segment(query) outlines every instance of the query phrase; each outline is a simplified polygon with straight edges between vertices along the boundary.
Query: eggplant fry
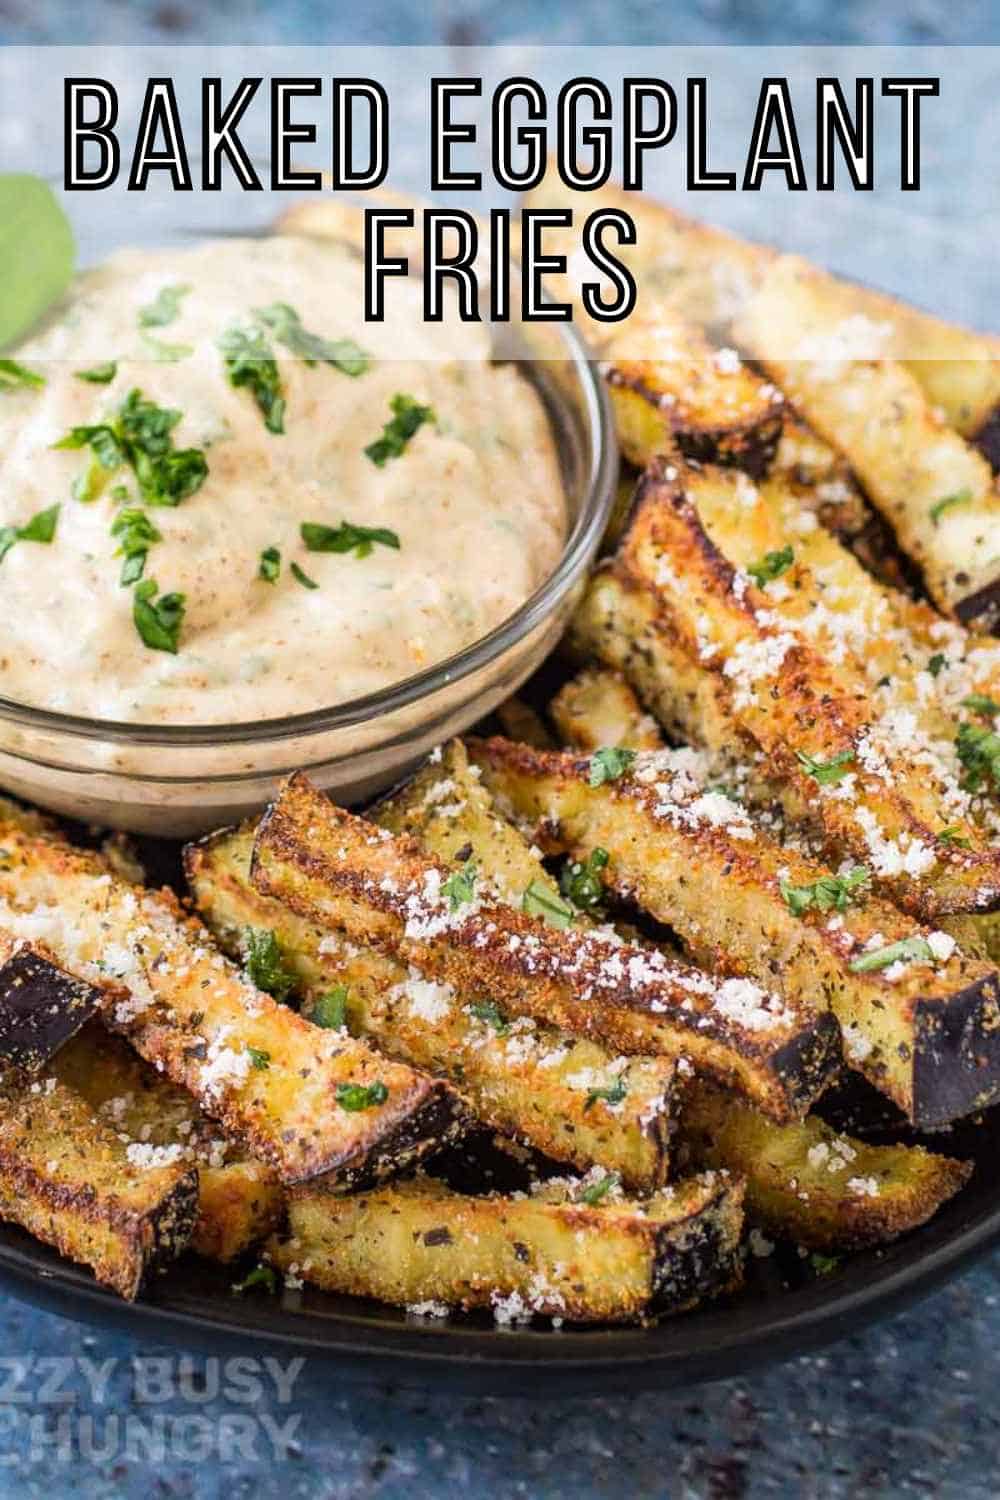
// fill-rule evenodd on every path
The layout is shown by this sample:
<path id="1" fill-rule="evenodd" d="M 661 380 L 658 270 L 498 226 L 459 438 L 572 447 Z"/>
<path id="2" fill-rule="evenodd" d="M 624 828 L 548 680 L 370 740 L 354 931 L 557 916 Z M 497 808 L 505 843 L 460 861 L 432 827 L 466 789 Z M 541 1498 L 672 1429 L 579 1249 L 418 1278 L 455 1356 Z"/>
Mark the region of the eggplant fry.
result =
<path id="1" fill-rule="evenodd" d="M 258 889 L 281 900 L 317 925 L 342 928 L 352 940 L 370 943 L 414 966 L 421 974 L 453 985 L 460 993 L 483 992 L 508 1015 L 528 1015 L 603 1042 L 628 1054 L 686 1056 L 697 1066 L 747 1092 L 765 1111 L 779 1118 L 802 1114 L 829 1077 L 839 1034 L 831 1016 L 789 1007 L 747 980 L 715 981 L 652 950 L 631 947 L 613 936 L 594 932 L 570 933 L 509 906 L 476 887 L 473 867 L 452 868 L 424 854 L 412 841 L 392 837 L 328 802 L 301 776 L 290 777 L 261 824 L 254 847 L 252 879 Z"/>
<path id="2" fill-rule="evenodd" d="M 289 1238 L 271 1242 L 270 1258 L 281 1268 L 330 1291 L 370 1297 L 414 1309 L 492 1308 L 498 1322 L 528 1322 L 535 1314 L 573 1322 L 621 1322 L 679 1312 L 734 1286 L 739 1280 L 742 1186 L 723 1172 L 687 1179 L 637 1204 L 624 1199 L 611 1178 L 599 1171 L 575 1182 L 560 1178 L 543 1185 L 535 1195 L 464 1197 L 425 1177 L 345 1199 L 330 1199 L 297 1190 L 289 1206 Z"/>
<path id="3" fill-rule="evenodd" d="M 679 1147 L 689 1166 L 699 1169 L 724 1168 L 744 1178 L 747 1216 L 768 1233 L 787 1238 L 816 1251 L 852 1249 L 885 1243 L 926 1222 L 969 1181 L 972 1164 L 912 1146 L 872 1144 L 836 1131 L 816 1117 L 777 1126 L 734 1097 L 697 1079 L 687 1087 L 679 1116 Z"/>
<path id="4" fill-rule="evenodd" d="M 605 747 L 622 747 L 639 751 L 662 748 L 663 739 L 656 721 L 642 709 L 638 699 L 622 674 L 606 668 L 592 667 L 583 669 L 565 683 L 550 705 L 550 715 L 563 741 L 589 752 Z"/>
<path id="5" fill-rule="evenodd" d="M 213 945 L 203 925 L 185 915 L 171 892 L 142 891 L 115 878 L 97 856 L 7 825 L 0 829 L 0 923 L 23 938 L 43 940 L 66 969 L 102 989 L 105 1022 L 126 1036 L 141 1055 L 194 1096 L 205 1111 L 256 1158 L 269 1164 L 284 1183 L 332 1174 L 326 1187 L 342 1187 L 400 1170 L 434 1148 L 464 1123 L 464 1112 L 453 1090 L 402 1065 L 382 1058 L 360 1040 L 335 1036 L 312 1025 L 248 981 Z M 358 1096 L 345 1090 L 364 1090 L 365 1108 L 347 1108 Z"/>
<path id="6" fill-rule="evenodd" d="M 133 1164 L 116 1131 L 102 1122 L 79 1094 L 50 1075 L 41 1079 L 9 1069 L 0 1084 L 0 1217 L 21 1227 L 71 1260 L 90 1267 L 97 1280 L 130 1301 L 138 1295 L 144 1276 L 152 1267 L 181 1253 L 191 1237 L 198 1206 L 198 1176 L 190 1166 L 171 1164 L 147 1168 Z"/>

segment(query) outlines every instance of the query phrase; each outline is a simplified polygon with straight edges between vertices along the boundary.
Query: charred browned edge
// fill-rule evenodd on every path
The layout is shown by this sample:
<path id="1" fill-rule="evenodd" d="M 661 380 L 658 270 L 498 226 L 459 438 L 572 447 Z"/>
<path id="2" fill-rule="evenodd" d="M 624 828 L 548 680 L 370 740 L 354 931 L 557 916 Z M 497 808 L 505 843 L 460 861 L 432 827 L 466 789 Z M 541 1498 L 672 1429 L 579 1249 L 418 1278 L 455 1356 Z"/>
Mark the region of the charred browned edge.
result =
<path id="1" fill-rule="evenodd" d="M 128 1254 L 128 1260 L 115 1273 L 101 1262 L 88 1262 L 97 1277 L 129 1301 L 137 1296 L 147 1270 L 178 1256 L 190 1242 L 198 1215 L 199 1197 L 198 1172 L 194 1167 L 180 1176 L 158 1202 L 145 1209 L 130 1206 L 112 1194 L 100 1194 L 89 1184 L 78 1186 L 56 1183 L 43 1176 L 8 1149 L 0 1145 L 0 1202 L 5 1187 L 13 1194 L 14 1210 L 18 1202 L 44 1203 L 53 1215 L 46 1229 L 33 1220 L 30 1232 L 72 1259 L 80 1259 L 79 1246 L 69 1231 L 60 1225 L 60 1216 L 69 1216 L 112 1231 Z"/>
<path id="2" fill-rule="evenodd" d="M 471 1126 L 473 1119 L 471 1108 L 454 1088 L 442 1080 L 435 1079 L 418 1107 L 396 1121 L 390 1131 L 379 1136 L 374 1148 L 358 1152 L 323 1177 L 303 1179 L 298 1184 L 290 1183 L 293 1191 L 301 1191 L 303 1183 L 313 1193 L 347 1193 L 371 1189 L 388 1178 L 408 1174 L 440 1150 L 457 1142 Z"/>
<path id="3" fill-rule="evenodd" d="M 971 440 L 973 444 L 984 456 L 995 471 L 1000 470 L 1000 405 L 993 408 L 976 432 Z"/>
<path id="4" fill-rule="evenodd" d="M 739 416 L 735 411 L 731 421 L 701 425 L 696 418 L 685 420 L 685 410 L 682 399 L 674 406 L 663 406 L 656 392 L 639 377 L 627 373 L 626 369 L 612 365 L 605 375 L 608 385 L 628 390 L 642 400 L 659 414 L 685 459 L 690 462 L 715 462 L 722 466 L 739 468 L 754 480 L 762 480 L 769 471 L 775 457 L 783 426 L 783 409 L 771 407 L 767 412 Z"/>
<path id="5" fill-rule="evenodd" d="M 960 600 L 955 607 L 955 614 L 960 623 L 980 633 L 996 635 L 1000 634 L 1000 577 L 973 593 Z"/>
<path id="6" fill-rule="evenodd" d="M 743 1186 L 733 1180 L 721 1184 L 712 1197 L 686 1225 L 660 1225 L 656 1233 L 649 1312 L 653 1315 L 671 1310 L 679 1311 L 696 1304 L 703 1299 L 736 1289 L 742 1280 L 742 1259 L 739 1232 L 725 1235 L 723 1220 L 731 1213 L 741 1213 Z M 677 1244 L 677 1228 L 683 1229 L 683 1244 Z"/>
<path id="7" fill-rule="evenodd" d="M 916 1000 L 914 1007 L 913 1103 L 911 1119 L 918 1128 L 942 1127 L 990 1104 L 1000 1097 L 1000 977 L 994 973 L 977 980 L 958 993 L 945 998 L 931 997 Z"/>
<path id="8" fill-rule="evenodd" d="M 729 1026 L 708 1007 L 690 1012 L 677 1004 L 667 976 L 664 984 L 651 983 L 648 994 L 635 995 L 625 981 L 602 983 L 598 1004 L 587 1009 L 578 999 L 573 981 L 543 968 L 526 969 L 522 952 L 495 944 L 486 948 L 475 940 L 482 935 L 482 912 L 450 930 L 451 946 L 490 962 L 492 985 L 498 1002 L 519 1007 L 577 1034 L 615 1045 L 624 1053 L 638 1055 L 661 1050 L 645 1032 L 636 1037 L 628 1016 L 643 1017 L 676 1033 L 678 1047 L 689 1036 L 692 1047 L 702 1042 L 728 1049 L 730 1060 L 701 1056 L 699 1066 L 731 1086 L 739 1086 L 739 1067 L 751 1071 L 757 1105 L 775 1120 L 800 1117 L 830 1079 L 839 1058 L 839 1028 L 831 1013 L 819 1010 L 797 1020 L 794 1032 L 782 1042 Z M 309 898 L 280 888 L 260 860 L 263 847 L 279 861 L 330 887 L 362 909 L 377 909 L 398 928 L 402 926 L 394 897 L 344 864 L 335 867 L 303 846 L 281 807 L 275 804 L 262 822 L 254 847 L 250 878 L 258 890 L 278 898 L 307 919 L 317 920 Z M 507 931 L 539 939 L 558 969 L 558 958 L 575 959 L 576 941 L 509 907 L 501 908 Z M 405 939 L 399 929 L 390 934 L 370 934 L 367 940 L 396 957 L 408 951 L 417 967 L 441 977 L 448 966 L 431 944 Z M 445 872 L 445 867 L 404 835 L 394 841 L 401 854 Z M 552 1000 L 535 1010 L 522 997 L 526 978 Z M 330 816 L 350 817 L 330 804 Z M 665 1002 L 666 1010 L 652 1010 L 653 1001 Z M 540 954 L 536 947 L 531 956 L 536 965 Z"/>

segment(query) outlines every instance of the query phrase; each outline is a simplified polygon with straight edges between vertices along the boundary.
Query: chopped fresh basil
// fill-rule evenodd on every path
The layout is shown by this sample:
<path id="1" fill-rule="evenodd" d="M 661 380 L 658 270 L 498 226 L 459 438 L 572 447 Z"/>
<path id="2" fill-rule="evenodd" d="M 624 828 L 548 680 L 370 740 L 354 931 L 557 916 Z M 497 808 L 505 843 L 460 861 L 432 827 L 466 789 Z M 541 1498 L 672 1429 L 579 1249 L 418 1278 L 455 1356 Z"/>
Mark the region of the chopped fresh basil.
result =
<path id="1" fill-rule="evenodd" d="M 319 588 L 319 584 L 308 576 L 296 561 L 292 561 L 290 565 L 290 571 L 295 579 L 304 587 L 311 590 L 315 590 Z"/>
<path id="2" fill-rule="evenodd" d="M 840 1258 L 819 1252 L 812 1252 L 809 1258 L 811 1268 L 819 1275 L 828 1275 L 835 1271 L 840 1265 Z"/>
<path id="3" fill-rule="evenodd" d="M 77 379 L 93 384 L 107 384 L 115 379 L 117 372 L 117 361 L 111 360 L 85 370 L 79 370 L 74 373 Z"/>
<path id="4" fill-rule="evenodd" d="M 580 1195 L 579 1201 L 589 1206 L 596 1206 L 612 1191 L 620 1185 L 621 1178 L 618 1172 L 613 1171 L 608 1173 L 601 1179 L 587 1187 Z"/>
<path id="5" fill-rule="evenodd" d="M 231 1289 L 234 1294 L 241 1294 L 259 1287 L 272 1295 L 277 1292 L 278 1282 L 277 1274 L 273 1267 L 267 1265 L 259 1264 L 251 1270 L 243 1280 L 233 1284 Z"/>
<path id="6" fill-rule="evenodd" d="M 277 547 L 271 546 L 262 550 L 259 557 L 258 578 L 273 584 L 279 579 L 281 565 L 281 553 Z"/>
<path id="7" fill-rule="evenodd" d="M 821 912 L 846 910 L 855 892 L 865 885 L 870 878 L 868 870 L 863 867 L 857 867 L 844 876 L 824 876 L 809 884 L 798 886 L 782 881 L 780 887 L 782 896 L 794 915 L 801 916 L 813 909 Z"/>
<path id="8" fill-rule="evenodd" d="M 172 592 L 155 599 L 158 589 L 156 581 L 150 578 L 136 584 L 133 596 L 133 618 L 136 630 L 147 647 L 176 654 L 178 649 L 179 636 L 185 610 L 185 596 L 181 593 Z"/>
<path id="9" fill-rule="evenodd" d="M 636 751 L 622 747 L 607 747 L 596 750 L 590 758 L 589 785 L 595 788 L 618 779 L 631 767 L 636 758 Z"/>
<path id="10" fill-rule="evenodd" d="M 956 739 L 956 749 L 958 757 L 965 769 L 961 787 L 970 792 L 976 792 L 980 790 L 985 780 L 992 780 L 995 787 L 1000 787 L 1000 735 L 986 726 L 963 723 L 959 727 Z"/>
<path id="11" fill-rule="evenodd" d="M 898 961 L 903 962 L 912 960 L 933 961 L 934 955 L 929 943 L 923 937 L 915 936 L 900 940 L 883 948 L 863 953 L 849 964 L 850 971 L 860 973 L 877 971 L 887 967 Z"/>
<path id="12" fill-rule="evenodd" d="M 501 1037 L 506 1036 L 510 1030 L 510 1024 L 497 1005 L 493 1002 L 485 1001 L 470 1004 L 468 1010 L 475 1018 L 487 1024 Z"/>
<path id="13" fill-rule="evenodd" d="M 565 929 L 572 925 L 574 917 L 572 909 L 549 890 L 541 880 L 532 880 L 523 893 L 522 902 L 522 909 L 525 914 L 541 918 L 549 925 L 559 929 Z"/>
<path id="14" fill-rule="evenodd" d="M 991 697 L 981 694 L 972 694 L 962 699 L 962 705 L 977 714 L 991 718 L 1000 716 L 1000 705 Z"/>
<path id="15" fill-rule="evenodd" d="M 178 411 L 159 407 L 143 397 L 140 390 L 133 388 L 121 405 L 114 423 L 76 427 L 54 446 L 59 450 L 89 447 L 100 469 L 113 472 L 127 462 L 135 473 L 141 494 L 148 504 L 175 507 L 201 487 L 209 471 L 203 451 L 197 449 L 175 450 L 171 433 L 183 415 Z M 99 494 L 104 480 L 93 465 L 73 489 L 77 499 L 92 500 Z"/>
<path id="16" fill-rule="evenodd" d="M 284 434 L 285 400 L 278 367 L 270 344 L 259 331 L 234 327 L 224 332 L 219 342 L 230 384 L 236 389 L 245 388 L 249 390 L 263 416 L 266 429 L 274 434 Z"/>
<path id="17" fill-rule="evenodd" d="M 812 776 L 819 785 L 833 785 L 839 783 L 848 773 L 855 760 L 854 752 L 847 750 L 837 753 L 830 761 L 822 762 L 802 751 L 796 751 L 796 758 L 808 775 Z"/>
<path id="18" fill-rule="evenodd" d="M 142 577 L 149 548 L 162 539 L 160 532 L 150 520 L 146 512 L 136 507 L 126 507 L 117 514 L 111 526 L 111 535 L 120 541 L 115 555 L 124 557 L 120 579 L 121 586 L 129 586 Z"/>
<path id="19" fill-rule="evenodd" d="M 972 491 L 968 488 L 964 488 L 943 497 L 930 506 L 928 513 L 931 520 L 936 525 L 943 514 L 953 507 L 969 502 L 972 498 Z"/>
<path id="20" fill-rule="evenodd" d="M 388 1087 L 378 1079 L 374 1084 L 367 1086 L 354 1083 L 342 1083 L 337 1085 L 335 1092 L 336 1101 L 345 1111 L 358 1112 L 382 1104 L 388 1097 Z"/>
<path id="21" fill-rule="evenodd" d="M 162 327 L 172 323 L 179 316 L 181 299 L 192 289 L 189 285 L 169 285 L 162 288 L 151 303 L 140 309 L 138 322 L 141 328 Z"/>
<path id="22" fill-rule="evenodd" d="M 344 554 L 353 552 L 359 560 L 371 555 L 375 544 L 398 550 L 401 546 L 397 533 L 384 528 L 371 528 L 344 521 L 337 528 L 317 523 L 305 522 L 300 525 L 300 536 L 308 550 L 314 552 Z"/>
<path id="23" fill-rule="evenodd" d="M 585 1113 L 599 1100 L 614 1106 L 622 1103 L 627 1096 L 628 1090 L 624 1080 L 619 1076 L 610 1087 L 602 1088 L 596 1088 L 589 1091 L 584 1106 Z"/>
<path id="24" fill-rule="evenodd" d="M 283 1003 L 296 986 L 296 977 L 286 966 L 276 935 L 270 928 L 246 928 L 243 941 L 244 961 L 244 971 L 249 981 L 258 989 Z"/>
<path id="25" fill-rule="evenodd" d="M 381 436 L 365 447 L 365 454 L 378 467 L 382 467 L 392 458 L 401 456 L 409 442 L 423 424 L 436 420 L 432 407 L 422 405 L 409 395 L 396 393 L 390 401 L 390 406 L 393 416 L 384 426 Z"/>
<path id="26" fill-rule="evenodd" d="M 268 1051 L 249 1046 L 247 1051 L 254 1069 L 263 1071 L 269 1069 L 271 1060 L 271 1055 Z"/>
<path id="27" fill-rule="evenodd" d="M 346 1010 L 349 993 L 348 986 L 339 985 L 315 999 L 309 1017 L 312 1023 L 325 1029 L 340 1030 L 346 1028 Z"/>
<path id="28" fill-rule="evenodd" d="M 601 873 L 608 865 L 609 855 L 605 849 L 596 846 L 585 862 L 576 861 L 568 862 L 563 868 L 560 875 L 560 890 L 577 909 L 593 911 L 600 907 L 605 893 Z"/>
<path id="29" fill-rule="evenodd" d="M 35 389 L 43 387 L 46 382 L 44 377 L 11 359 L 0 359 L 0 393 L 18 388 L 30 388 Z"/>
<path id="30" fill-rule="evenodd" d="M 947 664 L 947 657 L 942 653 L 935 653 L 929 658 L 928 665 L 928 669 L 932 677 L 936 678 Z"/>
<path id="31" fill-rule="evenodd" d="M 72 227 L 50 185 L 43 178 L 22 173 L 0 173 L 0 267 L 0 348 L 12 346 L 58 299 L 72 280 L 76 252 Z"/>
<path id="32" fill-rule="evenodd" d="M 966 849 L 971 847 L 969 839 L 962 835 L 960 825 L 952 825 L 941 830 L 937 836 L 943 844 Z"/>
<path id="33" fill-rule="evenodd" d="M 266 327 L 276 340 L 311 367 L 320 361 L 329 364 L 349 376 L 355 377 L 367 372 L 371 357 L 351 339 L 328 340 L 305 329 L 297 312 L 286 303 L 276 303 L 264 308 L 255 310 L 255 317 Z"/>
<path id="34" fill-rule="evenodd" d="M 792 566 L 794 559 L 794 552 L 791 545 L 787 545 L 780 550 L 767 552 L 758 562 L 748 566 L 746 570 L 754 580 L 758 587 L 762 588 L 765 584 L 778 578 Z"/>
<path id="35" fill-rule="evenodd" d="M 450 911 L 454 912 L 474 899 L 476 878 L 477 874 L 475 863 L 471 859 L 466 861 L 462 868 L 451 873 L 441 886 L 442 895 L 448 898 Z"/>
<path id="36" fill-rule="evenodd" d="M 60 508 L 59 503 L 38 513 L 21 527 L 5 526 L 0 529 L 0 562 L 5 557 L 15 543 L 19 541 L 30 541 L 49 545 L 55 537 Z"/>

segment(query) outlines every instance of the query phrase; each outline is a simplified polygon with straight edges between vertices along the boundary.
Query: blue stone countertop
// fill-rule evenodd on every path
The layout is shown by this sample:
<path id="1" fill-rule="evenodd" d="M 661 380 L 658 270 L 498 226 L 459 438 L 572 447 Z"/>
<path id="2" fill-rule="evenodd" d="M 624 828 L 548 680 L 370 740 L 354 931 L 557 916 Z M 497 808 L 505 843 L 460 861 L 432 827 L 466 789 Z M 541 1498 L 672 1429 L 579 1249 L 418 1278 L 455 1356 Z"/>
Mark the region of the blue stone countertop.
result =
<path id="1" fill-rule="evenodd" d="M 1000 1388 L 1000 1258 L 997 1254 L 901 1316 L 814 1354 L 739 1380 L 725 1380 L 685 1392 L 605 1399 L 493 1400 L 350 1386 L 319 1362 L 288 1370 L 259 1366 L 260 1390 L 246 1383 L 255 1371 L 64 1321 L 0 1295 L 0 1497 L 104 1497 L 365 1497 L 671 1496 L 681 1500 L 751 1500 L 772 1495 L 834 1500 L 913 1495 L 953 1500 L 993 1500 L 1000 1491 L 1000 1421 L 993 1400 Z M 183 0 L 93 0 L 84 8 L 65 0 L 0 0 L 0 42 L 5 44 L 169 42 L 560 42 L 612 44 L 773 42 L 986 43 L 997 39 L 992 1 L 850 0 L 835 7 L 811 0 L 770 7 L 765 0 L 693 0 L 667 7 L 644 0 L 557 0 L 542 9 L 530 0 L 439 0 L 433 5 L 403 0 L 368 7 L 220 0 L 206 7 Z"/>

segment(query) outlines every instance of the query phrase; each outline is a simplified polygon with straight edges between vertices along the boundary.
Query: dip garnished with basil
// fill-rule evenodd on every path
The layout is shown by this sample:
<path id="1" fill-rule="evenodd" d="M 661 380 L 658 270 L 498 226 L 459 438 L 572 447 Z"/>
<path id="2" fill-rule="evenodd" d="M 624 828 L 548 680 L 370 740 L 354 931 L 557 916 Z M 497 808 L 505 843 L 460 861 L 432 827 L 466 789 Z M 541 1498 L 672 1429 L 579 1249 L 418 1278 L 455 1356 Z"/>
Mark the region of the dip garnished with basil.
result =
<path id="1" fill-rule="evenodd" d="M 304 712 L 375 691 L 438 662 L 495 628 L 553 571 L 565 536 L 565 502 L 550 431 L 538 398 L 518 370 L 489 363 L 487 334 L 479 325 L 423 325 L 419 287 L 396 283 L 385 325 L 364 325 L 361 262 L 337 245 L 290 237 L 212 242 L 187 251 L 127 251 L 80 278 L 40 334 L 7 352 L 0 384 L 0 530 L 9 543 L 0 559 L 0 694 L 34 705 L 97 718 L 174 724 L 238 722 Z"/>

